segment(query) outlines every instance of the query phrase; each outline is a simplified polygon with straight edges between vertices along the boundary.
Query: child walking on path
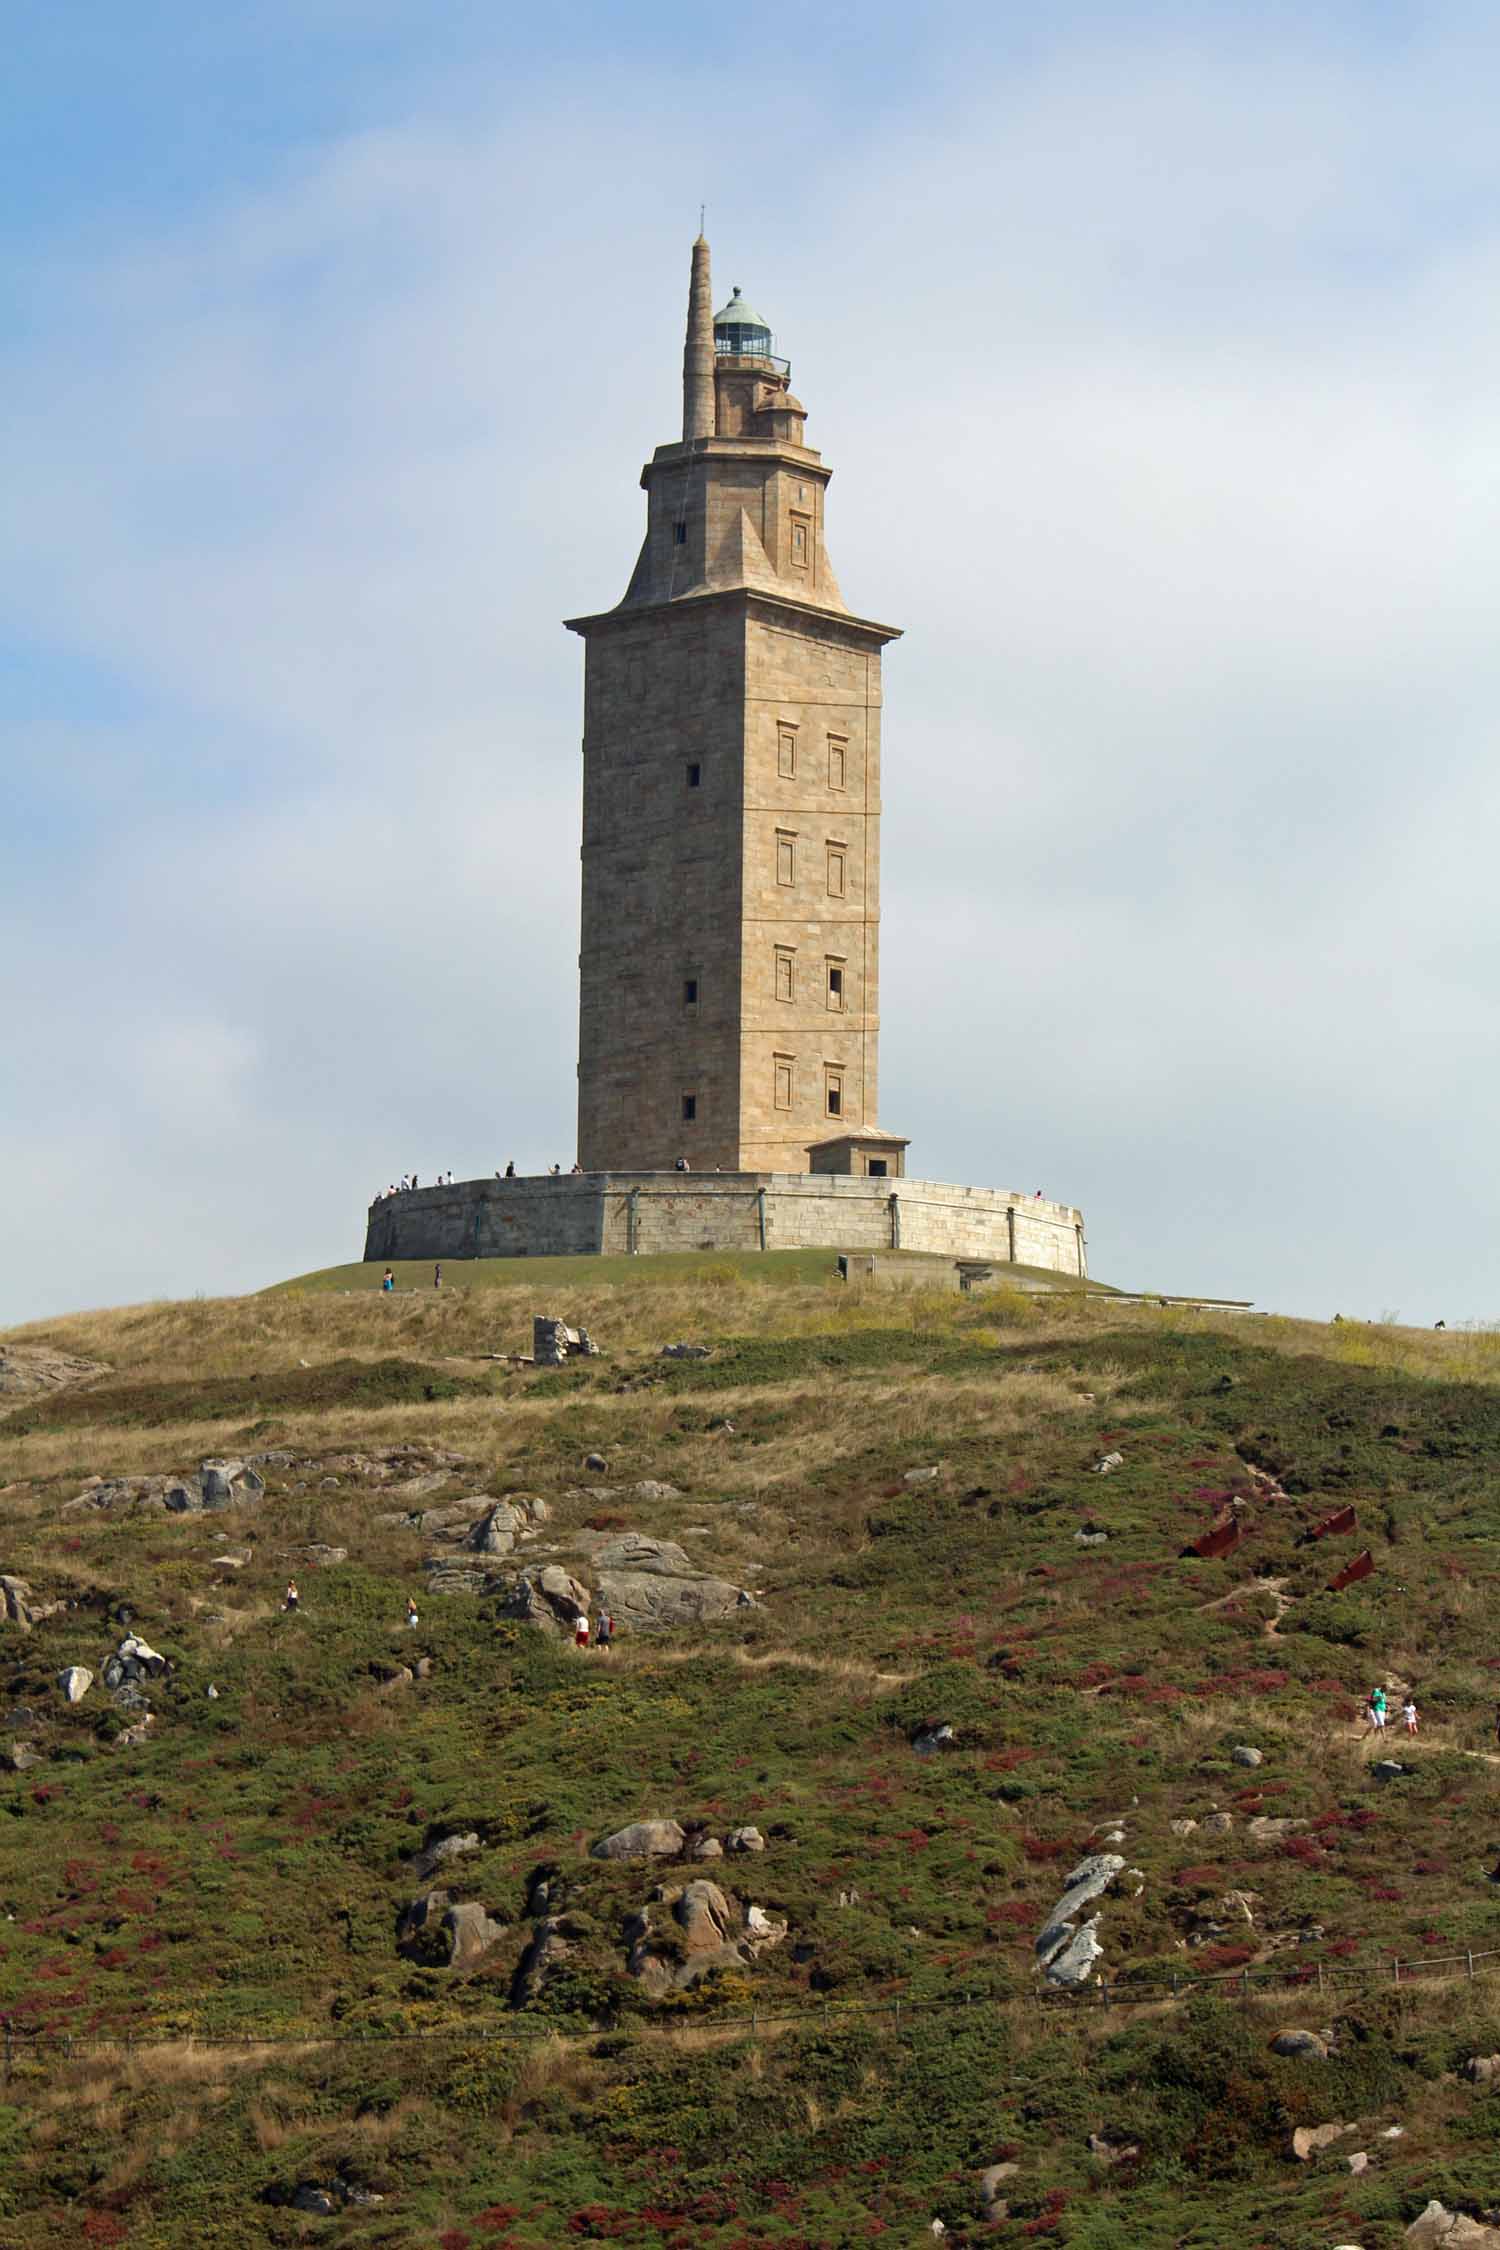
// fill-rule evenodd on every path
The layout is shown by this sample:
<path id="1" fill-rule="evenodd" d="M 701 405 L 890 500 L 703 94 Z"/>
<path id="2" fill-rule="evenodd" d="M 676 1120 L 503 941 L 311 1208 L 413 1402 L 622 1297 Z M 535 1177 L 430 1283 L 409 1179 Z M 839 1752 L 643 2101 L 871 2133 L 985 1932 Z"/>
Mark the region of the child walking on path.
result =
<path id="1" fill-rule="evenodd" d="M 299 1608 L 299 1593 L 295 1581 L 289 1581 L 287 1586 L 284 1607 L 287 1612 L 296 1612 Z"/>
<path id="2" fill-rule="evenodd" d="M 588 1615 L 581 1612 L 575 1622 L 575 1646 L 580 1649 L 587 1650 L 590 1642 L 590 1633 Z"/>
<path id="3" fill-rule="evenodd" d="M 1413 1699 L 1409 1694 L 1402 1707 L 1402 1717 L 1404 1729 L 1407 1736 L 1415 1736 L 1419 1730 L 1418 1712 Z"/>

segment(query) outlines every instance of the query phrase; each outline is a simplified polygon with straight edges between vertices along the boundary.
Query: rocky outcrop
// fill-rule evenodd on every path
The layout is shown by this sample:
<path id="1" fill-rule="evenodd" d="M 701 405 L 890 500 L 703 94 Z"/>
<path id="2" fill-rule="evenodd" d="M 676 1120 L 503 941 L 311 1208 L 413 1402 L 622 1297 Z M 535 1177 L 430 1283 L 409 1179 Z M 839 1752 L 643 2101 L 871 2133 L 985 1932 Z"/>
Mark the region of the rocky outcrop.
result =
<path id="1" fill-rule="evenodd" d="M 213 1459 L 203 1462 L 198 1471 L 186 1476 L 148 1475 L 92 1480 L 73 1498 L 63 1504 L 63 1516 L 95 1512 L 153 1512 L 186 1515 L 259 1503 L 265 1491 L 264 1479 L 252 1462 L 239 1459 Z"/>
<path id="2" fill-rule="evenodd" d="M 507 1933 L 505 1925 L 492 1919 L 480 1903 L 473 1901 L 455 1901 L 450 1890 L 439 1888 L 420 1893 L 403 1910 L 397 1926 L 397 1948 L 405 1957 L 431 1965 L 463 1970 L 476 1966 Z"/>
<path id="3" fill-rule="evenodd" d="M 774 1920 L 759 1905 L 739 1905 L 713 1881 L 698 1877 L 684 1886 L 659 1886 L 645 1907 L 629 1918 L 624 1931 L 629 1948 L 626 1968 L 652 1996 L 688 1989 L 716 1971 L 746 1969 L 761 1952 L 781 1943 L 787 1933 L 787 1922 Z"/>
<path id="4" fill-rule="evenodd" d="M 8 1400 L 55 1391 L 94 1379 L 111 1371 L 105 1364 L 37 1345 L 10 1344 L 0 1347 L 0 1400 Z"/>
<path id="5" fill-rule="evenodd" d="M 550 1629 L 571 1631 L 579 1617 L 588 1615 L 594 1602 L 589 1589 L 559 1564 L 553 1563 L 522 1571 L 511 1586 L 504 1603 L 504 1614 Z"/>
<path id="6" fill-rule="evenodd" d="M 1271 2051 L 1281 2057 L 1303 2061 L 1326 2061 L 1331 2051 L 1328 2042 L 1323 2036 L 1304 2029 L 1287 2028 L 1278 2032 L 1271 2041 Z"/>
<path id="7" fill-rule="evenodd" d="M 0 1574 L 0 1611 L 5 1621 L 26 1630 L 62 1608 L 59 1602 L 38 1602 L 28 1581 L 10 1574 Z"/>
<path id="8" fill-rule="evenodd" d="M 606 1860 L 625 1860 L 658 1857 L 679 1857 L 682 1853 L 687 1838 L 683 1827 L 674 1819 L 655 1819 L 631 1824 L 596 1843 L 592 1848 L 591 1857 Z"/>
<path id="9" fill-rule="evenodd" d="M 1087 1982 L 1104 1950 L 1097 1936 L 1100 1914 L 1078 1921 L 1084 1907 L 1108 1893 L 1126 1871 L 1126 1860 L 1114 1852 L 1088 1855 L 1067 1875 L 1066 1886 L 1034 1943 L 1038 1966 L 1049 1982 L 1069 1990 Z"/>
<path id="10" fill-rule="evenodd" d="M 1406 2230 L 1405 2239 L 1411 2250 L 1500 2250 L 1500 2230 L 1465 2215 L 1452 2212 L 1434 2198 Z"/>
<path id="11" fill-rule="evenodd" d="M 75 1704 L 81 1701 L 93 1684 L 95 1674 L 85 1666 L 73 1665 L 64 1668 L 58 1675 L 57 1684 L 68 1703 Z"/>
<path id="12" fill-rule="evenodd" d="M 120 1691 L 148 1679 L 162 1679 L 171 1669 L 169 1661 L 137 1635 L 127 1634 L 103 1666 L 103 1684 L 111 1691 Z"/>

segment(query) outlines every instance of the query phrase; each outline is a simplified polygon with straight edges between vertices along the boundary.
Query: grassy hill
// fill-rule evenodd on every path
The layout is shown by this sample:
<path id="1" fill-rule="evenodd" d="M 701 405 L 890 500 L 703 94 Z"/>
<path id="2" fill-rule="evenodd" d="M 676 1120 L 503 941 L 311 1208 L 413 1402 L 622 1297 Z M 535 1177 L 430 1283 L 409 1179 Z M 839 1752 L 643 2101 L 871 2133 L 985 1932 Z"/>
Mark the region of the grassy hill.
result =
<path id="1" fill-rule="evenodd" d="M 450 2250 L 607 2240 L 727 2249 L 935 2239 L 1073 2247 L 1395 2244 L 1430 2197 L 1473 2213 L 1500 2203 L 1500 2102 L 1463 2067 L 1500 2049 L 1496 1592 L 1500 1584 L 1500 1345 L 1488 1336 L 1301 1324 L 1002 1289 L 973 1299 L 833 1284 L 822 1261 L 583 1261 L 380 1298 L 343 1271 L 263 1296 L 86 1315 L 0 1338 L 1 1637 L 0 1995 L 0 2246 L 347 2244 Z M 1072 1872 L 1103 1854 L 1095 1962 L 1075 1989 L 1042 1975 L 1035 1946 Z M 526 1617 L 569 1581 L 615 1596 L 620 1638 L 606 1655 Z M 542 1372 L 489 1357 L 527 1349 L 533 1308 L 587 1324 L 605 1356 Z M 1359 1709 L 1375 1682 L 1421 1707 L 1417 1741 L 1369 1739 Z M 594 1847 L 636 1822 L 677 1822 L 658 1858 L 597 1857 Z M 200 1462 L 254 1459 L 225 1508 L 201 1507 Z M 104 1666 L 131 1633 L 172 1666 L 109 1686 Z M 1182 1549 L 1234 1515 L 1240 1540 L 1218 1560 Z M 1374 1573 L 1336 1595 L 1328 1581 L 1367 1548 Z M 1299 2162 L 1296 2129 L 1351 2128 Z M 95 1675 L 76 1704 L 57 1683 L 71 1664 Z M 1314 2035 L 1301 2057 L 1272 2051 L 1284 2030 Z M 1307 1536 L 1351 1504 L 1353 1532 Z"/>

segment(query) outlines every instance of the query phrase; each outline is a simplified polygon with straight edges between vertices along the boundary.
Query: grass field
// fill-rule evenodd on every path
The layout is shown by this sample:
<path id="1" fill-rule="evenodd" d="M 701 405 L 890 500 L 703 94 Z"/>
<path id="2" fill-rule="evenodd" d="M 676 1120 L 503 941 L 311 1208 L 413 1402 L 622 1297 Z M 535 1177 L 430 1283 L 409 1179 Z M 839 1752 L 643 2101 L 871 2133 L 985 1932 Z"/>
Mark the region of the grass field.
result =
<path id="1" fill-rule="evenodd" d="M 822 1283 L 835 1275 L 838 1252 L 822 1249 L 797 1249 L 751 1253 L 705 1253 L 449 1260 L 442 1263 L 443 1288 L 520 1290 L 530 1296 L 577 1285 L 588 1288 L 684 1281 L 700 1284 L 707 1268 L 718 1281 L 728 1276 L 769 1286 Z M 329 1267 L 274 1286 L 276 1291 L 336 1291 L 380 1289 L 387 1266 L 379 1261 Z M 952 1276 L 953 1259 L 917 1253 L 882 1253 L 882 1266 L 907 1271 L 915 1279 L 926 1273 Z M 398 1291 L 433 1289 L 434 1261 L 397 1261 L 391 1269 Z M 1014 1275 L 1063 1290 L 1102 1287 L 1037 1268 L 1019 1266 L 1009 1269 Z"/>
<path id="2" fill-rule="evenodd" d="M 1352 2244 L 1391 2250 L 1431 2195 L 1473 2213 L 1500 2202 L 1500 2104 L 1461 2067 L 1500 2048 L 1500 1982 L 1451 1967 L 1498 1947 L 1500 1339 L 1299 1323 L 1003 1289 L 974 1297 L 831 1282 L 827 1253 L 776 1259 L 485 1262 L 456 1287 L 370 1294 L 381 1268 L 337 1269 L 253 1298 L 143 1307 L 16 1331 L 0 1348 L 82 1355 L 93 1378 L 2 1402 L 0 1562 L 51 1615 L 2 1626 L 7 1745 L 30 1753 L 0 1786 L 0 2013 L 13 2027 L 0 2109 L 0 2246 L 365 2243 L 407 2250 L 608 2240 L 724 2249 L 932 2238 L 1114 2250 Z M 511 1614 L 516 1572 L 549 1556 L 588 1584 L 602 1545 L 632 1530 L 679 1545 L 693 1567 L 754 1595 L 721 1616 L 585 1654 Z M 1075 1862 L 1109 1849 L 1129 1870 L 1098 1904 L 1103 1977 L 1042 2007 L 1033 1943 Z M 170 1473 L 267 1452 L 264 1499 L 215 1514 L 70 1508 L 96 1478 Z M 677 1988 L 690 1940 L 658 1889 L 701 1880 L 786 1932 Z M 634 1820 L 670 1817 L 715 1840 L 753 1823 L 764 1850 L 652 1863 L 594 1858 L 593 1843 Z M 484 1910 L 480 1946 L 462 1965 L 397 1931 L 402 1908 L 434 1882 Z M 532 1308 L 586 1322 L 606 1356 L 553 1371 L 506 1367 L 487 1355 L 526 1347 Z M 442 1524 L 480 1494 L 550 1511 L 509 1556 L 458 1546 Z M 174 1670 L 123 1709 L 98 1677 L 125 1613 Z M 1416 1743 L 1372 1740 L 1359 1713 L 1376 1680 L 1422 1709 Z M 1237 1502 L 1241 1543 L 1210 1562 L 1182 1551 Z M 1352 2134 L 1305 2164 L 1289 2156 L 1292 2128 L 1335 2121 Z M 1269 2044 L 1283 2026 L 1334 2034 L 1326 2058 L 1285 2060 Z M 1171 1985 L 1252 1975 L 1265 1996 L 1212 1990 L 1174 2007 Z M 427 1877 L 412 1862 L 450 1835 L 474 1843 Z M 469 1569 L 464 1591 L 430 1591 L 428 1560 Z M 1328 1580 L 1365 1548 L 1374 1573 L 1338 1595 Z M 97 1676 L 77 1705 L 56 1684 L 74 1662 Z M 659 1356 L 681 1338 L 710 1347 L 702 1361 Z M 1307 1536 L 1348 1504 L 1352 1534 Z M 987 2208 L 980 2178 L 1013 2164 Z"/>

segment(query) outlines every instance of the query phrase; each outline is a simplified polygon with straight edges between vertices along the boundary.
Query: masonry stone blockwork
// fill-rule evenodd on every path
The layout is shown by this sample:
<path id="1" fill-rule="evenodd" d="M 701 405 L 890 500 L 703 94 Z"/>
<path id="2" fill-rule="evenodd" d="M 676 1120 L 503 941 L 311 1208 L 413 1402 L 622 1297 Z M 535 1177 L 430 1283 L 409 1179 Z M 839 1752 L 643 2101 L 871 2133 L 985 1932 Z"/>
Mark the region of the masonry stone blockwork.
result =
<path id="1" fill-rule="evenodd" d="M 1071 1207 L 1006 1191 L 913 1180 L 810 1174 L 743 1173 L 734 1175 L 605 1172 L 589 1175 L 468 1182 L 385 1197 L 371 1207 L 365 1250 L 367 1260 L 638 1253 L 699 1250 L 742 1251 L 822 1246 L 835 1251 L 909 1250 L 1040 1267 L 1071 1277 L 1086 1274 L 1082 1213 Z"/>

